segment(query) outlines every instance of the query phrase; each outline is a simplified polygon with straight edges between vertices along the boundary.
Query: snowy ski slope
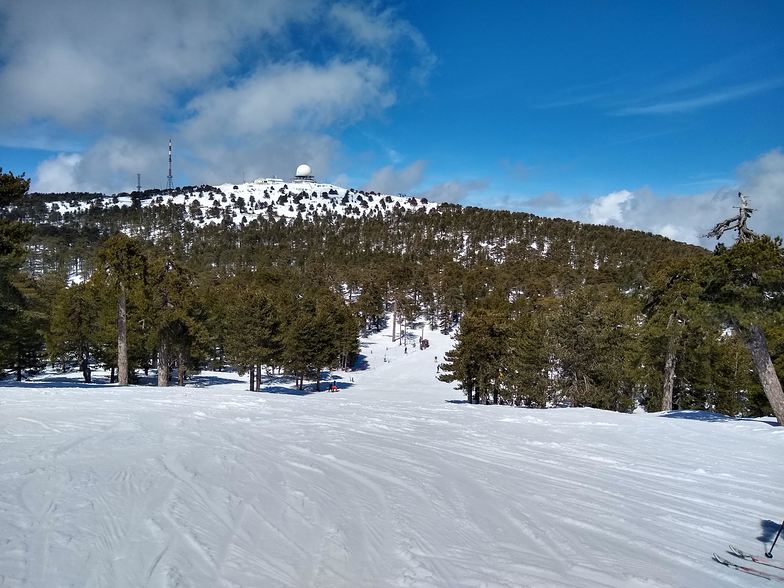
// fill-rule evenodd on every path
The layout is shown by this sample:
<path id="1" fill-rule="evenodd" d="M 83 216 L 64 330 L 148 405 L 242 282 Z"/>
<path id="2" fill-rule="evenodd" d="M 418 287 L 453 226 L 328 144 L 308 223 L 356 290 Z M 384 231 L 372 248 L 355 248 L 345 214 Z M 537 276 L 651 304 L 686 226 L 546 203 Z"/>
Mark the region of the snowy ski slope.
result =
<path id="1" fill-rule="evenodd" d="M 450 586 L 621 587 L 625 588 L 766 586 L 768 582 L 712 563 L 710 554 L 732 543 L 749 552 L 762 552 L 761 523 L 784 517 L 784 431 L 767 420 L 733 420 L 702 413 L 623 414 L 587 409 L 534 410 L 466 405 L 459 392 L 436 380 L 436 361 L 451 344 L 447 336 L 425 332 L 432 345 L 427 351 L 393 345 L 388 330 L 363 342 L 368 369 L 337 374 L 340 391 L 296 395 L 287 382 L 270 382 L 265 393 L 248 393 L 245 380 L 226 373 L 204 373 L 186 388 L 81 386 L 76 375 L 45 377 L 19 385 L 4 381 L 0 389 L 0 586 L 255 586 Z"/>

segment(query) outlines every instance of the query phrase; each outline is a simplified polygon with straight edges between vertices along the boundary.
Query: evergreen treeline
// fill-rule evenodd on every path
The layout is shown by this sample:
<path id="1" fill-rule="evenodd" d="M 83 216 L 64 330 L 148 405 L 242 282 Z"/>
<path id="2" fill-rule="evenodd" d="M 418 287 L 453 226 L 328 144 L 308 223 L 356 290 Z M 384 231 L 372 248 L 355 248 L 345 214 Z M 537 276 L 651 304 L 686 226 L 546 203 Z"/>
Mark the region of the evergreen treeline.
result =
<path id="1" fill-rule="evenodd" d="M 763 415 L 772 413 L 746 343 L 750 329 L 758 325 L 767 335 L 770 350 L 779 374 L 784 368 L 782 320 L 784 309 L 784 253 L 780 242 L 764 238 L 728 249 L 720 246 L 713 255 L 675 261 L 661 269 L 644 291 L 623 293 L 612 284 L 585 285 L 563 296 L 505 298 L 493 295 L 466 313 L 459 326 L 456 347 L 448 353 L 440 368 L 442 381 L 456 381 L 470 402 L 510 404 L 535 407 L 558 406 L 584 406 L 631 412 L 639 402 L 648 410 L 709 409 L 731 415 Z M 669 375 L 669 398 L 664 396 Z"/>
<path id="2" fill-rule="evenodd" d="M 781 327 L 781 248 L 779 242 L 757 241 L 751 254 L 738 247 L 714 253 L 646 233 L 507 212 L 443 204 L 431 212 L 396 209 L 362 218 L 350 218 L 327 212 L 308 219 L 264 216 L 235 225 L 236 207 L 257 205 L 224 198 L 209 186 L 189 188 L 194 195 L 210 193 L 221 222 L 204 226 L 193 222 L 194 209 L 165 202 L 160 195 L 143 195 L 162 201 L 148 206 L 103 207 L 94 195 L 84 196 L 93 203 L 82 212 L 53 215 L 47 195 L 19 199 L 28 186 L 18 186 L 4 223 L 4 283 L 14 285 L 0 309 L 13 308 L 16 339 L 3 344 L 3 366 L 18 373 L 39 368 L 44 360 L 80 367 L 89 382 L 91 365 L 104 365 L 121 379 L 160 366 L 161 385 L 205 366 L 220 369 L 228 364 L 249 375 L 251 388 L 258 389 L 264 369 L 318 380 L 321 368 L 352 363 L 360 330 L 381 328 L 389 310 L 408 323 L 421 316 L 446 332 L 457 327 L 457 344 L 441 367 L 441 378 L 457 382 L 471 402 L 492 402 L 541 407 L 559 405 L 590 406 L 627 411 L 637 406 L 712 409 L 730 414 L 765 415 L 771 410 L 757 380 L 745 336 L 751 325 L 764 331 L 777 368 L 784 367 L 784 334 Z M 770 260 L 754 302 L 732 298 L 748 285 L 722 267 L 741 254 Z M 124 298 L 127 365 L 118 354 L 118 312 Z"/>
<path id="3" fill-rule="evenodd" d="M 52 309 L 45 347 L 49 360 L 65 369 L 70 362 L 77 361 L 87 383 L 90 379 L 90 364 L 98 364 L 111 371 L 111 380 L 125 384 L 134 381 L 136 373 L 156 368 L 158 386 L 168 386 L 173 379 L 183 386 L 188 374 L 207 366 L 220 370 L 230 364 L 242 374 L 250 373 L 251 389 L 260 390 L 262 371 L 281 371 L 296 376 L 301 390 L 305 379 L 314 379 L 318 390 L 322 369 L 350 364 L 358 351 L 359 324 L 341 296 L 324 283 L 304 282 L 288 271 L 255 271 L 232 275 L 197 274 L 153 244 L 118 233 L 103 242 L 98 250 L 96 271 L 86 283 L 54 287 Z"/>

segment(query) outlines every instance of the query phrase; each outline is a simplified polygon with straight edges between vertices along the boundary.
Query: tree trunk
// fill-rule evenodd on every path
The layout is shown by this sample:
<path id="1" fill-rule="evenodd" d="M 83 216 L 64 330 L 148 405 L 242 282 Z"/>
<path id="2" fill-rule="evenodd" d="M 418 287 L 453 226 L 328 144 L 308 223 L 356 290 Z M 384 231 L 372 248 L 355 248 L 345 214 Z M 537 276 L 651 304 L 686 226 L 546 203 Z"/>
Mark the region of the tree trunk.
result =
<path id="1" fill-rule="evenodd" d="M 499 403 L 499 395 L 498 390 L 494 388 L 493 391 L 493 404 L 498 405 Z"/>
<path id="2" fill-rule="evenodd" d="M 115 368 L 113 365 L 110 369 L 110 384 L 113 383 L 115 383 L 116 379 L 115 372 Z"/>
<path id="3" fill-rule="evenodd" d="M 469 384 L 468 384 L 466 388 L 466 390 L 467 400 L 469 404 L 473 404 L 473 386 Z"/>
<path id="4" fill-rule="evenodd" d="M 393 344 L 395 341 L 396 329 L 397 319 L 396 306 L 396 302 L 394 303 L 393 312 L 393 323 L 392 340 Z"/>
<path id="5" fill-rule="evenodd" d="M 169 387 L 169 366 L 168 349 L 165 341 L 159 342 L 158 351 L 157 376 L 157 385 L 160 387 Z"/>
<path id="6" fill-rule="evenodd" d="M 83 377 L 85 383 L 91 383 L 91 371 L 89 365 L 89 347 L 85 347 L 83 350 L 81 365 L 81 369 Z"/>
<path id="7" fill-rule="evenodd" d="M 261 364 L 257 364 L 256 367 L 256 380 L 255 384 L 256 388 L 256 392 L 261 390 Z"/>
<path id="8" fill-rule="evenodd" d="M 128 351 L 127 344 L 127 321 L 126 292 L 124 283 L 120 282 L 120 290 L 118 298 L 118 353 L 117 357 L 118 369 L 118 377 L 119 385 L 123 386 L 127 386 L 129 382 Z"/>
<path id="9" fill-rule="evenodd" d="M 22 369 L 20 364 L 17 364 L 16 369 L 16 381 L 21 383 L 22 379 Z"/>
<path id="10" fill-rule="evenodd" d="M 250 375 L 249 380 L 249 390 L 251 391 L 255 391 L 255 366 L 251 365 L 249 372 Z"/>
<path id="11" fill-rule="evenodd" d="M 669 411 L 673 410 L 673 394 L 677 357 L 676 355 L 677 345 L 681 335 L 681 331 L 677 327 L 675 332 L 670 331 L 673 323 L 677 318 L 677 312 L 672 312 L 668 320 L 667 331 L 670 334 L 668 344 L 663 376 L 663 391 L 661 409 L 663 411 Z"/>
<path id="12" fill-rule="evenodd" d="M 316 391 L 320 391 L 320 368 L 317 368 L 316 373 L 317 371 L 316 378 Z"/>
<path id="13" fill-rule="evenodd" d="M 775 416 L 780 426 L 784 426 L 784 393 L 771 359 L 764 334 L 757 325 L 751 325 L 748 329 L 744 329 L 744 339 L 751 354 L 758 377 Z"/>
<path id="14" fill-rule="evenodd" d="M 184 386 L 185 383 L 186 369 L 184 354 L 181 350 L 178 354 L 178 386 Z"/>
<path id="15" fill-rule="evenodd" d="M 662 411 L 669 411 L 673 410 L 673 395 L 676 361 L 677 359 L 673 348 L 668 348 L 664 370 L 664 375 L 663 392 L 661 408 Z"/>

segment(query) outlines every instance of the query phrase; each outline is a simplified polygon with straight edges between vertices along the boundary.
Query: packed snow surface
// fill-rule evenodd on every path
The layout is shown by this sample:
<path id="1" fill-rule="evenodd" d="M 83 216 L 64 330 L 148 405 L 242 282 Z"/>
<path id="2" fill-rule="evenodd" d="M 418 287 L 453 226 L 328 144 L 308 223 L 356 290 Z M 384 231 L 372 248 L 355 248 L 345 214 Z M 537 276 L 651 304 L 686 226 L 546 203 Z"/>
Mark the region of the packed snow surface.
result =
<path id="1" fill-rule="evenodd" d="M 784 431 L 767 420 L 734 420 L 704 413 L 623 414 L 587 409 L 534 410 L 464 404 L 461 393 L 436 380 L 436 361 L 451 344 L 447 336 L 426 332 L 431 348 L 399 347 L 387 331 L 363 341 L 366 369 L 337 374 L 340 391 L 296 394 L 288 382 L 270 381 L 262 393 L 248 392 L 245 380 L 231 373 L 204 373 L 183 389 L 80 384 L 77 375 L 49 376 L 21 384 L 5 382 L 0 389 L 0 586 L 320 586 L 409 586 L 710 587 L 767 585 L 766 581 L 717 565 L 710 557 L 732 543 L 749 552 L 762 553 L 772 522 L 783 517 Z"/>

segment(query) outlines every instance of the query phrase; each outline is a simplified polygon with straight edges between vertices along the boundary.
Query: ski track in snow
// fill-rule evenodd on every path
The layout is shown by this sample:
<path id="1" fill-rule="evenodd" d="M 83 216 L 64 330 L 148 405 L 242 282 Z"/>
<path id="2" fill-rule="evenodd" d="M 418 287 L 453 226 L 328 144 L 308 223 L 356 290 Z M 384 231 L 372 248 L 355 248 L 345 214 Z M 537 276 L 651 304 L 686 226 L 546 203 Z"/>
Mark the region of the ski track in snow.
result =
<path id="1" fill-rule="evenodd" d="M 0 586 L 380 586 L 709 587 L 767 585 L 762 581 L 712 563 L 711 554 L 732 543 L 750 552 L 761 552 L 760 521 L 781 518 L 784 431 L 760 420 L 666 418 L 655 414 L 622 414 L 586 409 L 535 410 L 465 405 L 459 392 L 436 380 L 436 362 L 451 345 L 447 336 L 427 332 L 431 348 L 404 353 L 387 331 L 363 341 L 368 370 L 337 374 L 344 387 L 337 393 L 288 394 L 247 392 L 246 383 L 232 374 L 204 374 L 193 387 L 161 389 L 78 384 L 77 374 L 0 384 Z M 204 384 L 211 377 L 237 383 Z"/>

